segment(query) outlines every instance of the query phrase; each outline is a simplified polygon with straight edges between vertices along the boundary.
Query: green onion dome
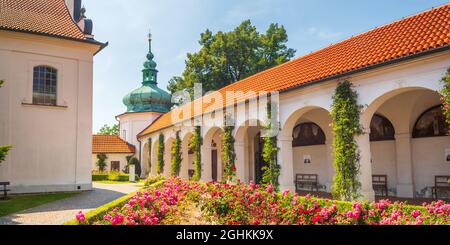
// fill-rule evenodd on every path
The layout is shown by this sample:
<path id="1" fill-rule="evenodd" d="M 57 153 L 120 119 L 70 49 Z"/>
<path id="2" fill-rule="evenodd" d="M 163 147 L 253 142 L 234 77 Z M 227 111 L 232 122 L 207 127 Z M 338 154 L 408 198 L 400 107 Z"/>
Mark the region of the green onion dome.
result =
<path id="1" fill-rule="evenodd" d="M 156 69 L 157 63 L 153 60 L 154 56 L 151 50 L 151 36 L 149 33 L 149 52 L 147 55 L 147 59 L 144 63 L 144 68 L 142 71 L 143 75 L 143 79 L 142 86 L 139 88 L 134 90 L 123 98 L 123 102 L 127 108 L 127 112 L 158 112 L 165 113 L 169 111 L 172 105 L 171 100 L 171 95 L 167 92 L 161 89 L 157 85 L 157 76 L 158 70 Z"/>

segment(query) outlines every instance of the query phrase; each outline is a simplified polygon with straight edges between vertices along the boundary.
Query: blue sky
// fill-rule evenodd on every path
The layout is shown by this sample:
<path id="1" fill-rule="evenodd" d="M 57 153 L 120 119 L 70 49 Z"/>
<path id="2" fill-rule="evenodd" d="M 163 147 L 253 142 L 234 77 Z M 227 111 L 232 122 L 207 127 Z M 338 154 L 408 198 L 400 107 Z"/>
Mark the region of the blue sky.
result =
<path id="1" fill-rule="evenodd" d="M 167 83 L 171 77 L 181 74 L 184 68 L 186 53 L 199 50 L 198 40 L 201 32 L 208 28 L 214 32 L 231 30 L 245 19 L 250 19 L 260 32 L 264 32 L 270 23 L 275 22 L 285 26 L 289 37 L 288 46 L 297 50 L 296 57 L 340 41 L 351 36 L 448 2 L 448 0 L 380 0 L 374 1 L 360 0 L 163 0 L 83 0 L 87 10 L 86 16 L 94 21 L 94 33 L 97 40 L 109 42 L 109 46 L 96 56 L 94 60 L 94 102 L 93 129 L 95 133 L 102 125 L 116 123 L 115 116 L 124 112 L 126 109 L 122 102 L 123 95 L 140 86 L 142 76 L 141 71 L 148 47 L 146 37 L 150 28 L 153 35 L 153 52 L 158 65 L 158 81 L 161 88 L 166 89 Z"/>

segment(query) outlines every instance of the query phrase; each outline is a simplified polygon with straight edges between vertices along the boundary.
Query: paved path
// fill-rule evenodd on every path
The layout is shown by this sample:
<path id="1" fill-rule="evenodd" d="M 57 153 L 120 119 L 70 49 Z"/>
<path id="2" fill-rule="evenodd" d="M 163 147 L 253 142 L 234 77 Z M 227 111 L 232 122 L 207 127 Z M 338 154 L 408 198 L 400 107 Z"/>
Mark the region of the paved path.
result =
<path id="1" fill-rule="evenodd" d="M 13 214 L 0 218 L 0 225 L 13 225 L 59 225 L 74 218 L 76 213 L 80 211 L 86 212 L 118 198 L 129 193 L 139 190 L 143 186 L 135 183 L 123 184 L 111 184 L 93 183 L 93 190 L 91 191 L 81 193 L 72 197 L 49 203 Z"/>

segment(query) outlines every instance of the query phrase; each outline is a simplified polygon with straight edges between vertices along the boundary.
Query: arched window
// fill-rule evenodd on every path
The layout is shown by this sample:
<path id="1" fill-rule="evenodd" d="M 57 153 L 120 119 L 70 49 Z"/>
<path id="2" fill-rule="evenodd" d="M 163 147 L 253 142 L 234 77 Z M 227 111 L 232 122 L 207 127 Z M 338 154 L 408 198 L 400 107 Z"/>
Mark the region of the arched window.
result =
<path id="1" fill-rule="evenodd" d="M 413 138 L 429 137 L 440 136 L 445 136 L 448 132 L 448 128 L 440 105 L 431 108 L 424 112 L 418 119 L 414 127 L 413 132 Z"/>
<path id="2" fill-rule="evenodd" d="M 57 69 L 47 66 L 36 66 L 33 70 L 33 104 L 46 105 L 50 105 L 55 106 L 57 103 L 57 98 L 56 94 L 57 90 Z"/>
<path id="3" fill-rule="evenodd" d="M 296 126 L 293 131 L 293 147 L 304 146 L 321 145 L 325 144 L 325 135 L 322 129 L 316 124 L 311 122 L 306 122 L 308 123 L 302 123 Z"/>
<path id="4" fill-rule="evenodd" d="M 391 122 L 386 118 L 380 115 L 376 114 L 372 118 L 370 126 L 370 141 L 378 141 L 395 140 L 395 131 L 393 126 Z"/>

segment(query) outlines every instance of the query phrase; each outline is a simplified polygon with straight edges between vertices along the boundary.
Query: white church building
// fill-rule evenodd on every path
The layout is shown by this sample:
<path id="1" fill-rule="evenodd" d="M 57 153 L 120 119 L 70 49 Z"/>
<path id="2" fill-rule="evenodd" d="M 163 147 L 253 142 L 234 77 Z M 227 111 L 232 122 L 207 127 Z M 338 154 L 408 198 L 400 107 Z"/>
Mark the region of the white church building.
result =
<path id="1" fill-rule="evenodd" d="M 187 126 L 193 121 L 200 121 L 203 141 L 201 152 L 203 181 L 220 180 L 224 164 L 221 160 L 221 145 L 223 125 L 207 123 L 222 117 L 217 113 L 223 109 L 234 110 L 235 126 L 234 130 L 237 177 L 246 182 L 259 182 L 263 163 L 261 159 L 261 117 L 251 109 L 260 98 L 259 92 L 278 93 L 279 117 L 279 132 L 277 136 L 279 151 L 277 160 L 281 168 L 280 184 L 282 189 L 296 190 L 295 179 L 297 175 L 315 175 L 320 186 L 325 192 L 330 192 L 333 186 L 333 137 L 330 114 L 333 94 L 338 83 L 345 80 L 351 82 L 358 95 L 358 103 L 364 106 L 359 119 L 365 133 L 357 137 L 359 154 L 361 193 L 370 201 L 375 195 L 373 181 L 379 182 L 380 175 L 386 186 L 386 195 L 407 198 L 431 197 L 436 182 L 450 179 L 450 138 L 441 108 L 439 91 L 443 85 L 440 81 L 450 66 L 450 5 L 447 4 L 368 31 L 257 74 L 220 89 L 217 93 L 223 96 L 223 100 L 215 101 L 208 95 L 166 113 L 166 95 L 149 89 L 145 84 L 156 84 L 156 72 L 152 54 L 145 63 L 143 88 L 124 99 L 129 111 L 119 117 L 122 137 L 135 144 L 139 151 L 142 167 L 151 175 L 156 175 L 158 139 L 161 133 L 165 136 L 164 174 L 169 176 L 171 159 L 170 149 L 176 132 L 181 134 L 183 161 L 180 175 L 186 179 L 193 170 L 192 159 L 188 144 L 195 128 Z M 143 108 L 145 103 L 157 100 L 154 108 Z M 226 97 L 231 92 L 238 93 L 234 98 Z M 139 95 L 148 94 L 143 100 Z M 137 132 L 142 129 L 140 133 L 134 138 Z M 143 130 L 146 121 L 148 126 Z M 164 104 L 164 111 L 160 106 Z"/>
<path id="2" fill-rule="evenodd" d="M 13 145 L 4 162 L 0 163 L 0 182 L 11 182 L 10 190 L 15 193 L 91 190 L 92 186 L 91 174 L 93 71 L 93 57 L 107 45 L 95 40 L 92 31 L 92 21 L 85 17 L 85 9 L 81 7 L 81 0 L 44 0 L 34 1 L 0 0 L 0 80 L 5 80 L 0 92 L 0 145 Z"/>

